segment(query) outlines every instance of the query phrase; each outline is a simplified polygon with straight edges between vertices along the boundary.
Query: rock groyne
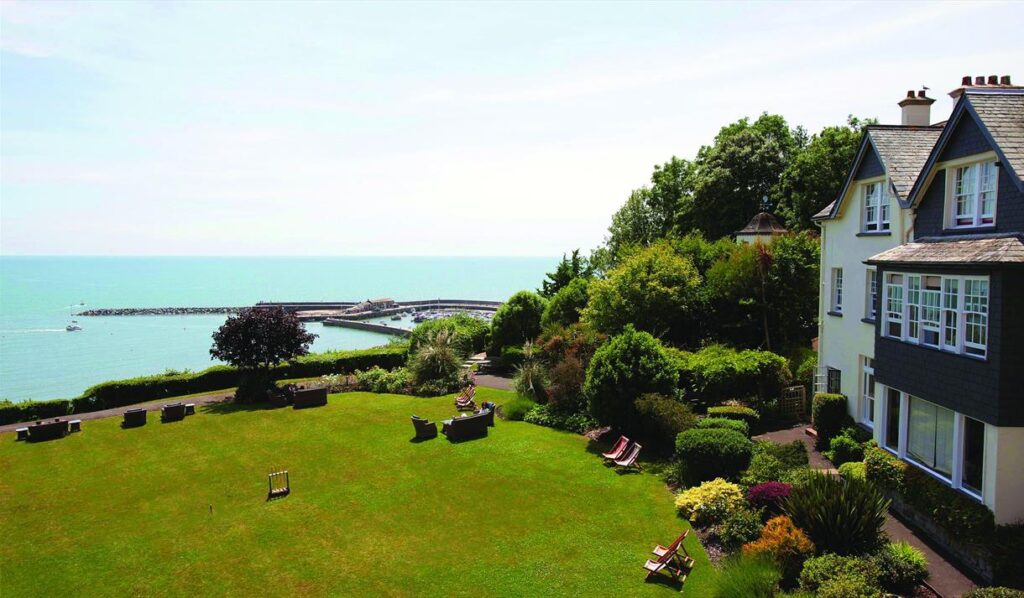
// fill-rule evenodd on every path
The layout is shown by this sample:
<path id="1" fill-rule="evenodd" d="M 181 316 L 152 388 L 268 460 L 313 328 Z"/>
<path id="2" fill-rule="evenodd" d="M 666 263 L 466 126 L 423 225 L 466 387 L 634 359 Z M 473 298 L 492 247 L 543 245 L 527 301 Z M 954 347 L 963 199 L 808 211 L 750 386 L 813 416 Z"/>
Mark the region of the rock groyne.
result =
<path id="1" fill-rule="evenodd" d="M 151 315 L 193 315 L 216 314 L 231 314 L 240 312 L 245 307 L 163 307 L 159 308 L 105 308 L 84 310 L 76 315 L 81 316 L 128 316 Z"/>

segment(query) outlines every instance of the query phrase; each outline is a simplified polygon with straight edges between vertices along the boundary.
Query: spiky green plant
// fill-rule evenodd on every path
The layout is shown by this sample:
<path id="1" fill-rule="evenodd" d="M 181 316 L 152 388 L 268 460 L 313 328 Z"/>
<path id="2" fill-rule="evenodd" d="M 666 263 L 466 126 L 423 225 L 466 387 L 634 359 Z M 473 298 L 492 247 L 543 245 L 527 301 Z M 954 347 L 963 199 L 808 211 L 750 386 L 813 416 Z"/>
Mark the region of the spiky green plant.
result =
<path id="1" fill-rule="evenodd" d="M 868 482 L 857 478 L 846 479 L 820 472 L 812 472 L 803 483 L 795 487 L 788 498 L 783 503 L 783 509 L 798 527 L 804 530 L 814 543 L 819 553 L 831 552 L 840 555 L 867 554 L 879 546 L 882 536 L 882 528 L 890 501 Z"/>

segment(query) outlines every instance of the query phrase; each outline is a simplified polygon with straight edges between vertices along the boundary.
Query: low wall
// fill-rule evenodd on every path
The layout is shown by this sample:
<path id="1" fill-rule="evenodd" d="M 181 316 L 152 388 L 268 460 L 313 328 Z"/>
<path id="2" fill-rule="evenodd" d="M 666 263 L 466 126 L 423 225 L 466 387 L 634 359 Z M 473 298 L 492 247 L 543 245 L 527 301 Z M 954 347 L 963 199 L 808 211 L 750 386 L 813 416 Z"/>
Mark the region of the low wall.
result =
<path id="1" fill-rule="evenodd" d="M 408 337 L 412 332 L 405 329 L 379 324 L 348 319 L 334 318 L 328 318 L 323 321 L 323 326 L 332 326 L 369 331 L 403 337 Z"/>

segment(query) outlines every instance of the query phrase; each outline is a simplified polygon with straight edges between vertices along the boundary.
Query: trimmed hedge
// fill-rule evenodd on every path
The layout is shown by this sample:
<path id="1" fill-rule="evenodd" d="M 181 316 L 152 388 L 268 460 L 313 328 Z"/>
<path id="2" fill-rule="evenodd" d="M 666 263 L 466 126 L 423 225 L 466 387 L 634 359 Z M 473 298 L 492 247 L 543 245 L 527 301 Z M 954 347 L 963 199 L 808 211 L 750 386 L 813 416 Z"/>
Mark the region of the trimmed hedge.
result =
<path id="1" fill-rule="evenodd" d="M 749 465 L 753 449 L 753 443 L 743 434 L 733 430 L 711 428 L 713 429 L 692 429 L 680 433 L 676 440 L 676 454 L 683 463 L 688 477 L 692 483 L 723 477 L 734 479 Z"/>
<path id="2" fill-rule="evenodd" d="M 708 418 L 719 417 L 738 420 L 746 422 L 749 429 L 754 429 L 757 425 L 760 419 L 759 413 L 755 410 L 751 408 L 742 406 L 718 406 L 708 408 L 707 413 Z"/>
<path id="3" fill-rule="evenodd" d="M 847 399 L 845 395 L 832 393 L 819 393 L 814 396 L 812 404 L 812 422 L 818 434 L 818 447 L 827 447 L 832 438 L 838 435 L 846 422 L 847 416 Z"/>
<path id="4" fill-rule="evenodd" d="M 724 417 L 706 417 L 697 421 L 696 428 L 703 429 L 713 429 L 715 428 L 728 429 L 743 433 L 745 436 L 749 436 L 750 432 L 749 424 L 746 421 Z"/>
<path id="5" fill-rule="evenodd" d="M 19 403 L 0 408 L 0 425 L 119 407 L 149 401 L 178 396 L 214 391 L 236 387 L 239 382 L 239 371 L 231 366 L 219 365 L 197 372 L 154 375 L 107 382 L 92 386 L 75 399 Z M 365 370 L 376 366 L 387 369 L 401 367 L 407 359 L 407 347 L 402 344 L 380 348 L 352 351 L 337 351 L 303 356 L 290 363 L 272 368 L 273 379 L 307 378 L 336 373 L 351 373 L 357 370 Z"/>
<path id="6" fill-rule="evenodd" d="M 675 351 L 675 355 L 680 369 L 680 387 L 685 389 L 688 398 L 706 404 L 715 404 L 727 399 L 755 397 L 762 399 L 779 395 L 782 388 L 792 377 L 786 359 L 772 352 L 756 350 L 737 350 L 718 344 L 707 346 L 696 352 Z"/>

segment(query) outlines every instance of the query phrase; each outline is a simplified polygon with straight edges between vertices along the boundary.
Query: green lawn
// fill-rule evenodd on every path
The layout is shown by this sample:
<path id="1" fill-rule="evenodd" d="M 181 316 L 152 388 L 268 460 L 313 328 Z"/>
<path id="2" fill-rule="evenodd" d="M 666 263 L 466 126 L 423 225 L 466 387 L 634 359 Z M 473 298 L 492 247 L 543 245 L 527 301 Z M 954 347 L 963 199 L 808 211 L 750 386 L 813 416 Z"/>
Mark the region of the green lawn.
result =
<path id="1" fill-rule="evenodd" d="M 687 526 L 674 513 L 672 496 L 660 480 L 652 474 L 620 474 L 604 466 L 585 438 L 523 423 L 498 421 L 487 438 L 452 445 L 443 437 L 414 444 L 411 413 L 439 420 L 454 414 L 450 399 L 352 393 L 331 396 L 328 407 L 303 410 L 211 406 L 182 422 L 162 424 L 152 414 L 146 427 L 122 431 L 118 418 L 84 422 L 83 432 L 60 440 L 36 444 L 15 442 L 13 434 L 0 435 L 0 596 L 43 595 L 472 595 L 476 596 L 589 595 L 672 595 L 677 586 L 644 582 L 642 564 L 654 542 L 668 543 Z M 714 576 L 695 538 L 685 544 L 697 562 L 684 593 L 699 596 Z M 266 472 L 276 465 L 291 470 L 292 495 L 283 499 L 266 502 Z M 510 393 L 480 388 L 477 400 L 507 401 Z"/>

